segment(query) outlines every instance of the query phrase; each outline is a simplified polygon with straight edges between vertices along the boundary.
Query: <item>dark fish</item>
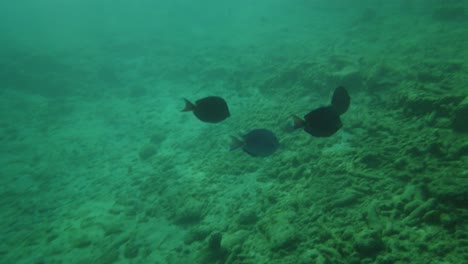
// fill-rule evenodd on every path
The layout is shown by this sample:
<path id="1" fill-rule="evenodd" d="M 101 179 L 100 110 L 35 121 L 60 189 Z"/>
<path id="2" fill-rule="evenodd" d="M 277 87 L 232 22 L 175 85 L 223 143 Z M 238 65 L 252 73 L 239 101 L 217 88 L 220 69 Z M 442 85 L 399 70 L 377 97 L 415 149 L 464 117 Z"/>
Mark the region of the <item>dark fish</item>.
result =
<path id="1" fill-rule="evenodd" d="M 348 109 L 350 105 L 350 97 L 346 89 L 345 88 L 340 86 L 341 87 L 336 88 L 333 94 L 331 104 L 336 110 L 340 116 L 341 115 L 344 114 Z"/>
<path id="2" fill-rule="evenodd" d="M 345 113 L 348 109 L 350 105 L 350 97 L 346 89 L 340 86 L 341 87 L 336 88 L 332 96 L 331 105 L 323 107 L 320 107 L 310 112 L 302 119 L 297 116 L 293 115 L 294 121 L 294 128 L 304 128 L 304 130 L 313 136 L 318 137 L 329 137 L 336 133 L 342 126 L 340 115 Z"/>
<path id="3" fill-rule="evenodd" d="M 254 129 L 240 138 L 232 137 L 232 143 L 231 150 L 234 150 L 238 148 L 242 148 L 245 152 L 252 156 L 257 157 L 264 157 L 269 156 L 275 152 L 279 147 L 279 143 L 277 138 L 273 132 L 269 130 L 265 129 Z"/>
<path id="4" fill-rule="evenodd" d="M 223 98 L 215 96 L 209 96 L 204 98 L 203 98 L 196 101 L 195 104 L 192 103 L 188 100 L 184 98 L 185 102 L 185 107 L 182 111 L 186 112 L 187 111 L 193 111 L 194 114 L 199 120 L 210 123 L 217 123 L 222 121 L 230 116 L 230 113 L 226 102 Z"/>
<path id="5" fill-rule="evenodd" d="M 293 116 L 294 120 L 294 127 L 299 128 L 303 127 L 305 131 L 313 136 L 318 137 L 329 137 L 336 133 L 342 126 L 340 116 L 336 110 L 333 106 L 328 106 L 324 107 L 321 107 L 314 110 L 305 115 L 303 120 L 297 116 Z"/>

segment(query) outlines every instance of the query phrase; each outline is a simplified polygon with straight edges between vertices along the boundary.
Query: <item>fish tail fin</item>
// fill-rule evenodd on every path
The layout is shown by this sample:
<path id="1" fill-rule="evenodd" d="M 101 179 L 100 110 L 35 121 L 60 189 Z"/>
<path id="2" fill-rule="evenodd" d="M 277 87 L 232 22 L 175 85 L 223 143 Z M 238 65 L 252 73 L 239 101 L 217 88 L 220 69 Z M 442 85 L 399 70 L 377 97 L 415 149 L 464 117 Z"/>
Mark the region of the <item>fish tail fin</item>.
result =
<path id="1" fill-rule="evenodd" d="M 233 136 L 231 136 L 231 140 L 230 151 L 237 150 L 235 149 L 241 148 L 243 147 L 245 143 L 243 142 L 245 141 L 243 141 L 237 137 Z"/>
<path id="2" fill-rule="evenodd" d="M 196 106 L 187 99 L 185 98 L 182 99 L 185 101 L 185 106 L 183 110 L 181 111 L 184 112 L 193 111 L 195 107 Z"/>
<path id="3" fill-rule="evenodd" d="M 292 117 L 294 122 L 293 127 L 295 129 L 301 128 L 304 127 L 305 123 L 305 121 L 296 115 L 293 115 Z"/>

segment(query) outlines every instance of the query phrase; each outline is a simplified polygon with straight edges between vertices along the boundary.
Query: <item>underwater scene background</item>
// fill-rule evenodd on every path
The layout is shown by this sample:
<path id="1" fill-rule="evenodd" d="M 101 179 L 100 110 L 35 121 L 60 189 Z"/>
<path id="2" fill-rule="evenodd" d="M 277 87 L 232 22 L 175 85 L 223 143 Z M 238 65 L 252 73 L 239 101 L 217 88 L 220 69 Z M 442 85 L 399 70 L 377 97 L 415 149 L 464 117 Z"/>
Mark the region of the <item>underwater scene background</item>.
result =
<path id="1" fill-rule="evenodd" d="M 416 0 L 372 1 L 318 0 L 265 0 L 261 1 L 115 0 L 25 0 L 0 2 L 0 263 L 36 264 L 135 263 L 171 264 L 200 263 L 252 264 L 361 263 L 468 263 L 468 1 Z M 343 127 L 331 137 L 314 137 L 300 129 L 291 132 L 292 115 L 303 116 L 315 108 L 328 104 L 335 87 L 345 86 L 351 98 L 350 108 L 341 118 Z M 280 147 L 270 156 L 254 157 L 241 150 L 229 151 L 230 136 L 238 137 L 258 127 L 275 133 Z M 223 97 L 229 106 L 230 117 L 216 124 L 199 121 L 192 113 L 182 112 L 185 98 L 192 101 L 212 95 Z"/>

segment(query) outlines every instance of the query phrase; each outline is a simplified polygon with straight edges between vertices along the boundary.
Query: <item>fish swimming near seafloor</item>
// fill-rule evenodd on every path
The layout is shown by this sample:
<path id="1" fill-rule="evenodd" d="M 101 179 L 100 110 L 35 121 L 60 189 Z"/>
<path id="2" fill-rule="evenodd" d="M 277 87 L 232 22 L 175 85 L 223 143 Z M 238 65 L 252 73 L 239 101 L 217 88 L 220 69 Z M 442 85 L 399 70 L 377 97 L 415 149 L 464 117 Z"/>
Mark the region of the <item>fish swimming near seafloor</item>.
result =
<path id="1" fill-rule="evenodd" d="M 231 150 L 234 150 L 240 148 L 245 152 L 252 156 L 257 157 L 264 157 L 272 155 L 280 146 L 278 139 L 272 131 L 265 129 L 254 129 L 246 134 L 239 138 L 232 136 L 232 143 Z"/>
<path id="2" fill-rule="evenodd" d="M 189 111 L 193 111 L 194 115 L 200 120 L 204 122 L 213 123 L 218 123 L 224 120 L 230 116 L 230 114 L 227 103 L 223 98 L 216 96 L 209 96 L 198 100 L 194 103 L 190 102 L 189 100 L 184 98 L 185 102 L 185 108 L 181 111 L 185 112 Z"/>
<path id="3" fill-rule="evenodd" d="M 342 126 L 342 122 L 340 116 L 345 113 L 348 109 L 350 104 L 350 97 L 346 89 L 342 87 L 335 88 L 332 98 L 331 105 L 315 109 L 310 112 L 302 119 L 295 115 L 293 116 L 294 120 L 294 128 L 304 128 L 305 131 L 313 136 L 318 137 L 329 137 L 336 133 Z"/>

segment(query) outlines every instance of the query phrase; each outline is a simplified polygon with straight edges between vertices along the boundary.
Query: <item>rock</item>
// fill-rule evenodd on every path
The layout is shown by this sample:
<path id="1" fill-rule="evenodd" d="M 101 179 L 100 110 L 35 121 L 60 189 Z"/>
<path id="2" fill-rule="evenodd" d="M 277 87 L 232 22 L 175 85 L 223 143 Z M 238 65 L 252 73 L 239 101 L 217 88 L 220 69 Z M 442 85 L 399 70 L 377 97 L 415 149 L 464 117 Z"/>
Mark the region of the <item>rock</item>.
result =
<path id="1" fill-rule="evenodd" d="M 124 249 L 124 257 L 128 259 L 132 259 L 138 256 L 139 249 L 140 248 L 131 241 L 128 243 L 127 243 Z"/>
<path id="2" fill-rule="evenodd" d="M 233 233 L 226 233 L 223 237 L 222 241 L 221 242 L 221 246 L 229 250 L 233 250 L 235 247 L 240 246 L 246 241 L 249 235 L 249 232 L 245 230 L 239 230 Z"/>
<path id="3" fill-rule="evenodd" d="M 291 226 L 292 225 L 282 226 L 278 226 L 276 230 L 275 230 L 271 233 L 272 237 L 271 236 L 272 248 L 274 250 L 279 250 L 294 251 L 297 247 L 301 241 L 300 235 L 299 234 L 296 229 Z"/>
<path id="4" fill-rule="evenodd" d="M 418 199 L 414 200 L 413 200 L 405 204 L 403 208 L 404 213 L 409 214 L 422 204 L 423 204 L 423 201 Z"/>
<path id="5" fill-rule="evenodd" d="M 359 233 L 355 238 L 354 244 L 354 248 L 359 255 L 363 258 L 375 258 L 378 254 L 381 251 L 386 247 L 378 232 L 362 231 L 364 232 Z"/>
<path id="6" fill-rule="evenodd" d="M 185 235 L 184 239 L 184 243 L 188 245 L 192 244 L 194 242 L 201 241 L 205 239 L 210 233 L 211 232 L 208 228 L 204 227 L 195 227 L 197 228 L 190 229 L 190 231 Z"/>
<path id="7" fill-rule="evenodd" d="M 261 232 L 267 237 L 271 244 L 271 249 L 275 251 L 283 250 L 288 251 L 294 251 L 302 240 L 301 234 L 298 229 L 289 221 L 290 217 L 294 217 L 294 214 L 290 212 L 282 212 L 284 213 L 279 213 L 273 216 L 273 218 L 263 218 L 259 222 L 258 226 Z"/>
<path id="8" fill-rule="evenodd" d="M 171 215 L 169 217 L 175 224 L 185 226 L 194 225 L 200 223 L 203 219 L 206 213 L 206 208 L 203 203 L 199 199 L 193 198 L 186 198 L 182 200 L 178 201 L 173 201 L 175 205 L 171 207 L 171 212 L 167 212 Z"/>
<path id="9" fill-rule="evenodd" d="M 442 173 L 439 177 L 435 177 L 428 185 L 429 195 L 436 198 L 440 203 L 448 204 L 455 207 L 467 209 L 468 207 L 467 198 L 467 194 L 468 184 L 466 172 L 461 170 L 457 171 L 454 171 L 450 174 Z"/>
<path id="10" fill-rule="evenodd" d="M 147 160 L 156 154 L 156 148 L 152 145 L 148 145 L 146 146 L 145 146 L 140 150 L 139 155 L 140 159 L 144 161 L 145 160 Z"/>
<path id="11" fill-rule="evenodd" d="M 434 95 L 422 92 L 427 90 L 427 87 L 423 86 L 421 87 L 416 87 L 414 90 L 410 89 L 402 93 L 400 96 L 398 105 L 403 107 L 404 111 L 407 115 L 418 116 L 422 116 L 429 115 L 435 112 L 437 117 L 448 117 L 452 113 L 452 109 L 454 105 L 458 105 L 462 102 L 464 97 L 459 96 L 455 95 L 448 95 L 442 96 L 433 94 L 436 92 L 430 92 Z"/>
<path id="12" fill-rule="evenodd" d="M 174 223 L 178 225 L 191 225 L 199 223 L 203 218 L 203 214 L 201 208 L 186 206 L 187 207 L 180 208 L 176 213 L 174 217 Z"/>
<path id="13" fill-rule="evenodd" d="M 104 236 L 109 236 L 121 234 L 123 232 L 122 225 L 119 223 L 111 223 L 103 225 L 102 224 L 102 228 L 104 232 Z"/>
<path id="14" fill-rule="evenodd" d="M 361 90 L 363 90 L 362 89 L 364 85 L 364 78 L 361 72 L 355 68 L 350 66 L 348 66 L 337 72 L 335 73 L 333 77 L 334 78 L 334 82 L 339 84 L 339 85 L 343 86 L 352 91 Z"/>
<path id="15" fill-rule="evenodd" d="M 354 204 L 358 201 L 359 197 L 359 193 L 354 191 L 348 190 L 347 190 L 340 195 L 337 199 L 332 202 L 332 208 L 344 207 L 348 207 Z"/>
<path id="16" fill-rule="evenodd" d="M 242 212 L 241 212 L 239 216 L 238 221 L 240 225 L 255 225 L 259 218 L 255 210 L 247 210 Z"/>
<path id="17" fill-rule="evenodd" d="M 440 21 L 451 21 L 464 19 L 466 15 L 465 8 L 461 6 L 445 6 L 441 7 L 435 8 L 432 14 L 432 18 L 435 20 Z"/>
<path id="18" fill-rule="evenodd" d="M 229 254 L 229 251 L 221 245 L 222 238 L 222 234 L 220 233 L 215 233 L 210 236 L 210 237 L 208 241 L 208 246 L 207 259 L 211 261 L 208 263 L 224 263 Z"/>
<path id="19" fill-rule="evenodd" d="M 222 246 L 221 247 L 222 234 L 220 233 L 215 233 L 210 236 L 208 246 L 209 250 L 213 251 L 211 252 L 216 252 L 220 250 L 221 250 Z"/>
<path id="20" fill-rule="evenodd" d="M 446 213 L 444 213 L 440 215 L 440 221 L 442 226 L 447 229 L 451 230 L 455 230 L 456 224 L 456 219 L 450 215 Z"/>
<path id="21" fill-rule="evenodd" d="M 92 243 L 91 239 L 87 236 L 83 235 L 78 237 L 72 242 L 73 247 L 78 248 L 84 248 L 89 247 Z"/>
<path id="22" fill-rule="evenodd" d="M 434 224 L 439 224 L 440 222 L 440 212 L 437 210 L 432 210 L 423 215 L 423 220 L 425 223 Z"/>
<path id="23" fill-rule="evenodd" d="M 150 141 L 151 143 L 157 145 L 164 141 L 166 137 L 166 135 L 162 133 L 156 133 L 152 135 L 151 134 Z"/>
<path id="24" fill-rule="evenodd" d="M 419 204 L 404 220 L 403 218 L 403 223 L 405 223 L 409 225 L 415 225 L 421 222 L 422 222 L 423 218 L 424 215 L 431 210 L 436 206 L 436 202 L 434 198 L 433 198 Z"/>
<path id="25" fill-rule="evenodd" d="M 95 259 L 93 263 L 106 264 L 110 264 L 117 263 L 119 259 L 119 252 L 117 248 L 106 248 L 108 249 L 103 249 L 100 255 Z"/>
<path id="26" fill-rule="evenodd" d="M 466 144 L 465 144 L 459 147 L 455 152 L 453 156 L 453 158 L 458 159 L 459 159 L 464 156 L 468 156 L 468 143 Z"/>
<path id="27" fill-rule="evenodd" d="M 432 155 L 437 158 L 444 158 L 446 155 L 444 148 L 444 146 L 439 142 L 432 142 L 427 147 L 426 151 Z"/>
<path id="28" fill-rule="evenodd" d="M 378 202 L 374 201 L 370 203 L 367 208 L 367 220 L 368 226 L 372 229 L 378 230 L 382 230 L 383 229 L 382 222 L 377 211 L 377 203 Z"/>
<path id="29" fill-rule="evenodd" d="M 453 119 L 452 123 L 452 127 L 455 131 L 463 133 L 468 133 L 468 96 L 455 110 Z"/>
<path id="30" fill-rule="evenodd" d="M 365 154 L 361 159 L 361 162 L 367 167 L 371 169 L 376 169 L 380 167 L 384 162 L 384 161 L 381 156 L 375 154 L 367 153 L 369 154 Z"/>
<path id="31" fill-rule="evenodd" d="M 402 79 L 404 79 L 399 72 L 397 72 L 394 68 L 389 65 L 383 64 L 377 64 L 369 70 L 369 75 L 366 81 L 367 88 L 370 93 L 376 93 L 388 90 L 392 87 L 395 87 L 402 82 Z"/>
<path id="32" fill-rule="evenodd" d="M 311 263 L 322 264 L 329 263 L 325 260 L 327 259 L 316 249 L 308 249 L 299 256 L 299 260 L 298 263 L 301 264 L 309 264 Z"/>

